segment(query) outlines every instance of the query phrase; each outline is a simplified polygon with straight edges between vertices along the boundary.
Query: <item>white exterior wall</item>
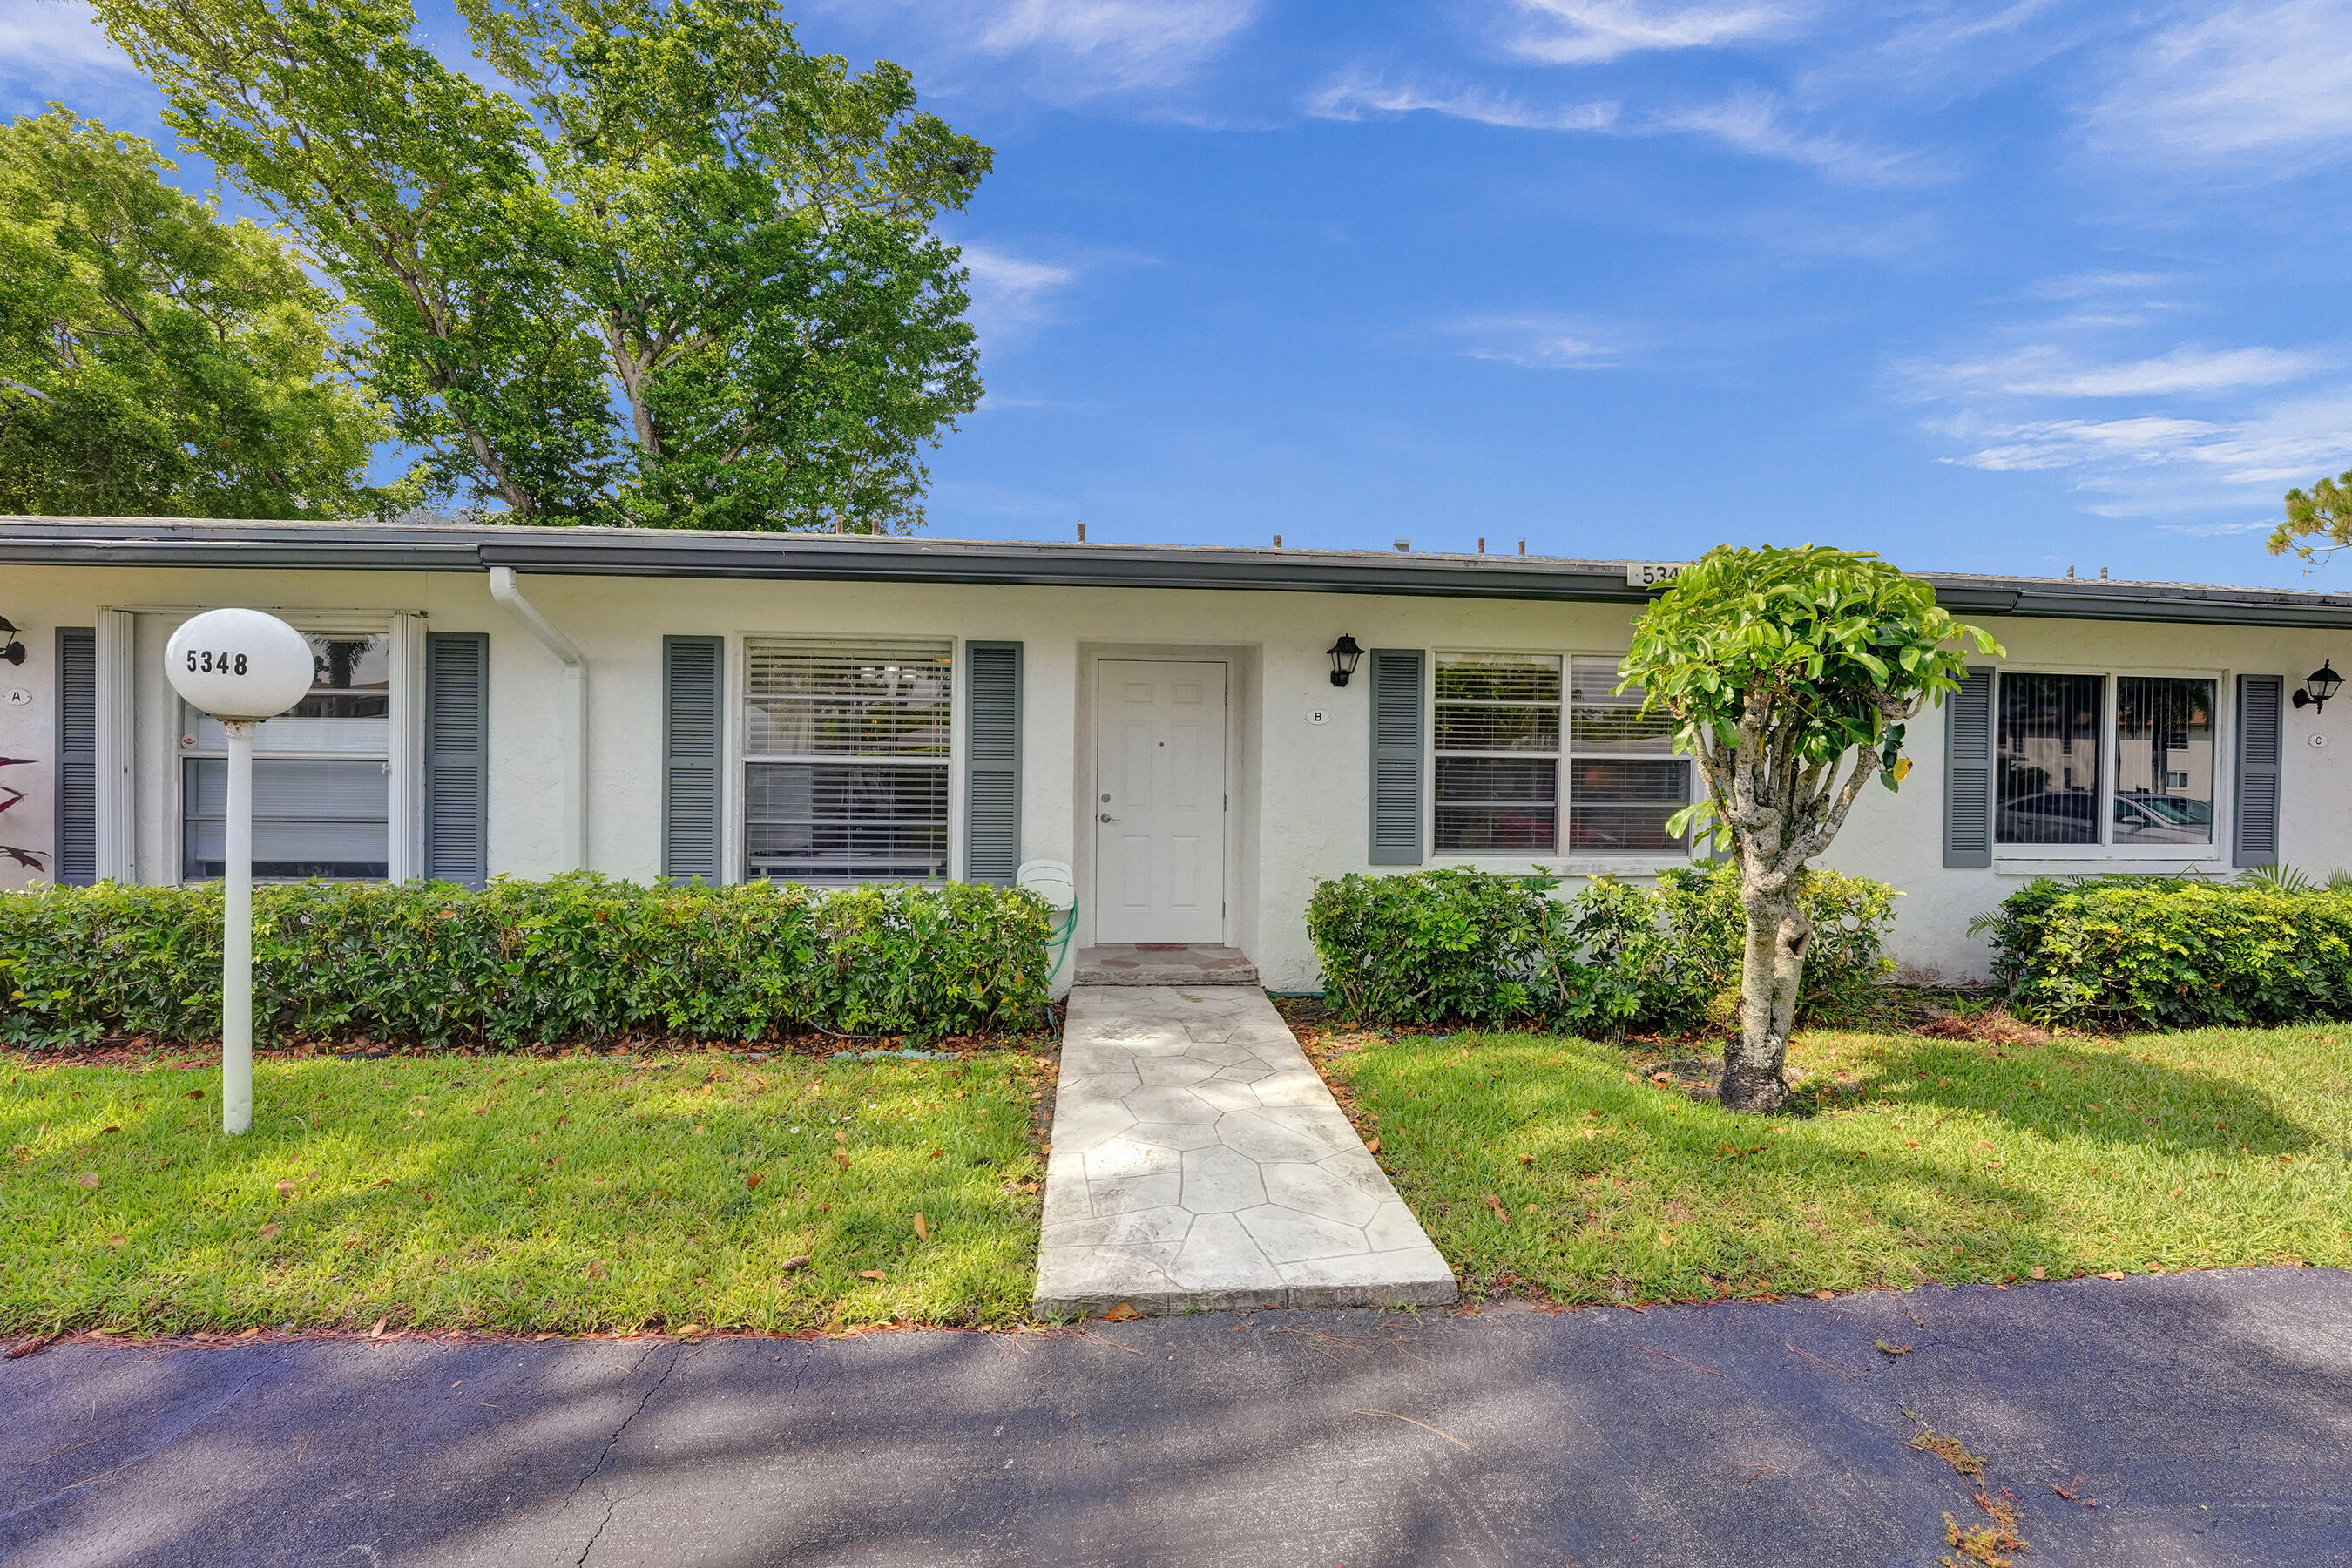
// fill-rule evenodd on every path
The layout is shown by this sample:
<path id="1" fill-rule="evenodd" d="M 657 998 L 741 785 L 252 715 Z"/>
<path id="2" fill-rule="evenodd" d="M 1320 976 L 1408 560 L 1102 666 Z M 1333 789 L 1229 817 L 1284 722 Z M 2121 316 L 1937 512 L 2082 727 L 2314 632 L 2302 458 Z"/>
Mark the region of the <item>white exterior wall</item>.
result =
<path id="1" fill-rule="evenodd" d="M 662 636 L 726 633 L 728 681 L 740 691 L 744 635 L 905 636 L 1018 641 L 1024 645 L 1023 858 L 1070 861 L 1086 901 L 1092 876 L 1092 701 L 1099 657 L 1223 658 L 1232 668 L 1227 939 L 1256 958 L 1273 988 L 1312 988 L 1317 978 L 1301 917 L 1315 879 L 1368 868 L 1369 679 L 1334 689 L 1325 649 L 1343 632 L 1368 647 L 1616 654 L 1627 645 L 1627 606 L 1292 593 L 523 575 L 522 593 L 586 655 L 592 765 L 586 801 L 593 868 L 641 880 L 660 869 Z M 56 741 L 55 627 L 97 625 L 101 608 L 142 610 L 136 640 L 137 879 L 168 883 L 177 873 L 175 723 L 159 650 L 180 616 L 230 603 L 300 617 L 420 615 L 427 629 L 488 634 L 491 870 L 542 877 L 568 865 L 562 805 L 569 754 L 559 661 L 490 599 L 486 574 L 36 567 L 8 572 L 0 604 L 29 647 L 24 667 L 0 666 L 0 753 L 35 759 L 0 775 L 28 798 L 0 820 L 0 841 L 51 849 Z M 1887 880 L 1902 890 L 1892 952 L 1904 964 L 1956 978 L 1982 974 L 1984 949 L 1964 928 L 2036 871 L 2126 865 L 2105 855 L 2082 861 L 2000 855 L 1990 870 L 1942 868 L 1943 716 L 1928 711 L 1908 731 L 1916 769 L 1898 795 L 1871 787 L 1826 862 Z M 2218 682 L 2216 844 L 2196 863 L 2228 868 L 2236 673 L 2299 675 L 2351 650 L 2347 632 L 1995 618 L 1987 622 L 2016 668 L 2210 675 Z M 2314 748 L 2335 718 L 2289 710 L 2284 722 L 2282 857 L 2314 872 L 2352 864 L 2343 747 Z M 729 863 L 740 866 L 741 772 L 728 773 Z M 1635 861 L 1574 860 L 1569 870 L 1655 871 Z M 1467 863 L 1523 871 L 1537 862 L 1483 856 Z M 730 757 L 740 753 L 740 703 L 730 703 Z M 0 887 L 32 879 L 0 862 Z M 958 723 L 954 811 L 963 805 Z M 1078 943 L 1092 939 L 1083 906 Z"/>

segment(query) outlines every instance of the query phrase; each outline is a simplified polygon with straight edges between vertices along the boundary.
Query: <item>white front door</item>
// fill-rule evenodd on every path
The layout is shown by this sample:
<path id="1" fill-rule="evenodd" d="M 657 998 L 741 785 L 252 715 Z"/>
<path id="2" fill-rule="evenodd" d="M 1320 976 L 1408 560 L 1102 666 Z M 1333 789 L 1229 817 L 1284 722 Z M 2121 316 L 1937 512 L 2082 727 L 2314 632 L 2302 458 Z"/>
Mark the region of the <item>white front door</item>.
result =
<path id="1" fill-rule="evenodd" d="M 1221 661 L 1105 660 L 1097 663 L 1095 939 L 1099 942 L 1215 942 L 1223 941 L 1227 667 Z"/>

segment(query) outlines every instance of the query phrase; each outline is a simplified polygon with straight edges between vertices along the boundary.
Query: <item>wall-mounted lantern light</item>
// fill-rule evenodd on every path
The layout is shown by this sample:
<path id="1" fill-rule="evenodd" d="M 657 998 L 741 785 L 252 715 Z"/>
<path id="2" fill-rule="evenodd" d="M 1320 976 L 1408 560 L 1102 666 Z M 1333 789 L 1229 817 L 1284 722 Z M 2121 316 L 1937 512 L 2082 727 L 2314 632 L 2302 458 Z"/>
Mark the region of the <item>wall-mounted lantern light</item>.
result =
<path id="1" fill-rule="evenodd" d="M 17 637 L 17 628 L 5 617 L 0 617 L 0 660 L 21 667 L 26 656 L 26 647 Z"/>
<path id="2" fill-rule="evenodd" d="M 2332 668 L 2332 661 L 2324 661 L 2321 668 L 2307 676 L 2304 688 L 2293 694 L 2293 705 L 2298 709 L 2309 706 L 2315 711 L 2323 710 L 2326 702 L 2336 695 L 2342 683 L 2342 679 Z"/>
<path id="3" fill-rule="evenodd" d="M 1346 687 L 1364 651 L 1350 635 L 1342 634 L 1328 651 L 1333 664 L 1329 680 L 1336 687 Z"/>

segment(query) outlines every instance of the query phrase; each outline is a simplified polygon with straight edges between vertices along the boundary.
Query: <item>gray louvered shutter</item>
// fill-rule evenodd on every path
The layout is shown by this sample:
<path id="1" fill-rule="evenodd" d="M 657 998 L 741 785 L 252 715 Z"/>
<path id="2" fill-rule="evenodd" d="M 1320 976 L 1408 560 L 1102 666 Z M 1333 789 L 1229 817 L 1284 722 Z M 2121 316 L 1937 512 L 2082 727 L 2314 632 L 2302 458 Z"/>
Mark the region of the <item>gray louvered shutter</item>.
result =
<path id="1" fill-rule="evenodd" d="M 425 877 L 478 889 L 487 883 L 488 638 L 484 633 L 427 633 L 425 727 Z"/>
<path id="2" fill-rule="evenodd" d="M 95 628 L 59 628 L 56 635 L 58 703 L 53 882 L 61 886 L 89 886 L 97 880 L 97 643 Z"/>
<path id="3" fill-rule="evenodd" d="M 1369 863 L 1376 865 L 1417 865 L 1423 861 L 1423 696 L 1425 655 L 1423 650 L 1370 649 L 1371 757 Z"/>
<path id="4" fill-rule="evenodd" d="M 2280 857 L 2281 777 L 2284 677 L 2274 675 L 2242 675 L 2237 678 L 2237 757 L 2232 864 L 2240 868 L 2276 863 Z"/>
<path id="5" fill-rule="evenodd" d="M 967 645 L 965 861 L 967 881 L 1011 886 L 1020 861 L 1022 644 L 1015 642 L 974 642 Z"/>
<path id="6" fill-rule="evenodd" d="M 665 637 L 664 641 L 664 779 L 662 875 L 668 879 L 720 880 L 722 781 L 720 755 L 723 639 L 714 637 Z"/>
<path id="7" fill-rule="evenodd" d="M 1971 666 L 1960 686 L 1944 702 L 1947 747 L 1943 865 L 1948 868 L 1986 868 L 1991 866 L 1994 799 L 1993 669 Z"/>

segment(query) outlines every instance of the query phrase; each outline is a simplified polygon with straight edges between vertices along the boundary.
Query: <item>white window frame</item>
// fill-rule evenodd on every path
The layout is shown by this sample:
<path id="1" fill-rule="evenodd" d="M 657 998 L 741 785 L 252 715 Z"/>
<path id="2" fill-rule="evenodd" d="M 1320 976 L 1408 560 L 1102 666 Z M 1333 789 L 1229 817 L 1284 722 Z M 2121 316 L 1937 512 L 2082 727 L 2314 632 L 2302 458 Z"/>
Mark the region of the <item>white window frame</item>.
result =
<path id="1" fill-rule="evenodd" d="M 1429 649 L 1423 698 L 1424 720 L 1423 807 L 1424 860 L 1479 868 L 1549 867 L 1566 875 L 1601 874 L 1642 875 L 1691 864 L 1697 857 L 1696 835 L 1687 835 L 1682 850 L 1570 851 L 1566 841 L 1572 791 L 1571 765 L 1579 754 L 1600 760 L 1677 761 L 1690 772 L 1685 801 L 1696 800 L 1703 786 L 1694 759 L 1683 753 L 1641 754 L 1600 751 L 1578 754 L 1573 746 L 1570 694 L 1577 658 L 1623 659 L 1623 650 L 1570 650 L 1519 645 L 1476 647 L 1457 645 Z M 1559 768 L 1556 791 L 1555 846 L 1550 852 L 1452 851 L 1437 849 L 1437 668 L 1442 658 L 1464 655 L 1497 655 L 1553 658 L 1560 659 L 1559 746 L 1556 752 L 1444 752 L 1449 756 L 1553 757 Z"/>
<path id="2" fill-rule="evenodd" d="M 2210 669 L 2014 660 L 1994 667 L 1995 689 L 1991 694 L 1995 786 L 1991 801 L 1994 868 L 2036 870 L 2053 866 L 2062 870 L 2115 865 L 2152 870 L 2168 864 L 2190 870 L 2227 865 L 2230 853 L 2233 801 L 2234 717 L 2229 672 Z M 2095 845 L 2041 845 L 2002 842 L 1999 837 L 1999 812 L 2000 682 L 2011 676 L 2088 676 L 2102 679 L 2096 814 L 2102 841 Z M 2114 801 L 2120 751 L 2116 732 L 2116 681 L 2125 677 L 2210 681 L 2213 690 L 2212 733 L 2211 838 L 2207 844 L 2118 846 L 2112 842 Z"/>
<path id="3" fill-rule="evenodd" d="M 952 634 L 871 633 L 861 630 L 818 630 L 796 626 L 740 629 L 726 634 L 725 711 L 723 751 L 731 802 L 722 820 L 722 881 L 738 884 L 751 879 L 748 870 L 749 764 L 776 762 L 942 763 L 948 773 L 947 870 L 938 881 L 911 882 L 902 878 L 876 882 L 808 884 L 821 887 L 912 885 L 939 886 L 956 880 L 962 850 L 965 768 L 966 637 Z M 773 639 L 892 642 L 926 646 L 948 644 L 950 663 L 949 746 L 944 757 L 786 756 L 751 752 L 748 742 L 750 647 L 753 642 Z"/>
<path id="4" fill-rule="evenodd" d="M 305 636 L 384 635 L 387 639 L 386 833 L 386 884 L 415 880 L 421 872 L 423 851 L 424 669 L 425 617 L 421 612 L 276 610 L 270 612 Z M 167 801 L 166 885 L 185 885 L 185 759 L 226 754 L 181 747 L 183 701 L 166 687 L 168 748 L 164 786 Z M 351 760 L 352 753 L 264 752 L 268 760 Z M 175 606 L 164 611 L 133 610 L 122 613 L 175 615 L 184 621 L 203 610 Z"/>

